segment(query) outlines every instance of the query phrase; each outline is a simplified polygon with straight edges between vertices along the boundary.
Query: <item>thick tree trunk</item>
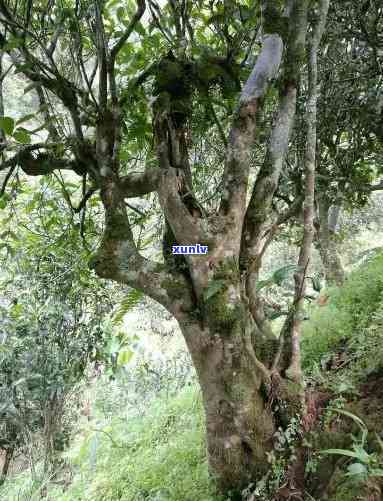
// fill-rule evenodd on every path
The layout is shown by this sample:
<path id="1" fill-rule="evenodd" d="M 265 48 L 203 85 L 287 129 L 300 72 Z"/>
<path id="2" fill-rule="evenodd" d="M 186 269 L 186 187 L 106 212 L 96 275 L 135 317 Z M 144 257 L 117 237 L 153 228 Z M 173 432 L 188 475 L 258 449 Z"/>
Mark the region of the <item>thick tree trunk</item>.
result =
<path id="1" fill-rule="evenodd" d="M 239 271 L 228 259 L 217 267 L 208 287 L 200 298 L 198 311 L 186 312 L 179 311 L 176 316 L 184 336 L 198 376 L 205 408 L 208 461 L 210 471 L 222 492 L 233 491 L 238 492 L 252 481 L 259 481 L 269 468 L 267 453 L 273 450 L 275 432 L 278 427 L 287 425 L 291 417 L 301 411 L 300 387 L 293 382 L 283 378 L 274 367 L 279 345 L 278 340 L 269 332 L 262 333 L 253 319 L 243 283 L 240 278 Z M 220 290 L 212 293 L 211 284 L 221 284 Z"/>
<path id="2" fill-rule="evenodd" d="M 328 285 L 336 285 L 340 286 L 344 283 L 345 277 L 345 273 L 337 247 L 335 228 L 334 221 L 330 226 L 329 221 L 329 213 L 331 205 L 328 201 L 319 199 L 318 203 L 319 207 L 319 224 L 317 228 L 317 237 L 319 252 L 324 268 L 326 283 Z"/>
<path id="3" fill-rule="evenodd" d="M 254 367 L 252 358 L 248 352 L 244 333 L 238 332 L 237 327 L 215 332 L 212 336 L 209 328 L 202 329 L 199 323 L 189 322 L 185 319 L 180 324 L 196 369 L 202 393 L 206 419 L 207 450 L 210 471 L 222 491 L 238 490 L 247 486 L 251 480 L 258 479 L 268 470 L 267 452 L 272 450 L 275 427 L 273 413 L 261 380 Z M 218 319 L 209 318 L 214 322 Z"/>

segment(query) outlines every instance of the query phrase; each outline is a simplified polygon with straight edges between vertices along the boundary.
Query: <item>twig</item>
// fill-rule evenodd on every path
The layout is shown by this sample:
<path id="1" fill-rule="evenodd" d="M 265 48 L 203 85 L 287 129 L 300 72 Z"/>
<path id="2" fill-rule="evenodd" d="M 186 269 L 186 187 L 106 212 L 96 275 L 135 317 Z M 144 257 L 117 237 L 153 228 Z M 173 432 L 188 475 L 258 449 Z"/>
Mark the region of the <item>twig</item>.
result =
<path id="1" fill-rule="evenodd" d="M 133 206 L 127 202 L 125 202 L 125 205 L 137 213 L 142 217 L 147 217 L 147 215 L 143 212 L 137 208 Z"/>
<path id="2" fill-rule="evenodd" d="M 8 182 L 14 171 L 16 167 L 16 165 L 13 165 L 8 172 L 3 182 L 0 192 L 0 198 L 4 195 L 6 188 Z"/>
<path id="3" fill-rule="evenodd" d="M 78 206 L 79 207 L 74 207 L 74 212 L 77 213 L 81 212 L 85 207 L 87 202 L 93 195 L 97 190 L 96 188 L 90 188 L 85 194 L 82 199 Z"/>
<path id="4" fill-rule="evenodd" d="M 107 432 L 104 430 L 99 429 L 95 428 L 91 428 L 91 431 L 103 433 L 110 439 L 114 447 L 125 449 L 126 447 L 127 446 L 122 446 L 117 443 L 114 439 L 109 432 Z"/>
<path id="5" fill-rule="evenodd" d="M 225 147 L 226 149 L 228 145 L 228 143 L 225 133 L 223 129 L 222 125 L 215 111 L 214 106 L 209 97 L 208 95 L 207 99 L 208 107 L 210 111 L 218 129 L 221 139 Z"/>
<path id="6" fill-rule="evenodd" d="M 133 31 L 136 25 L 140 20 L 144 13 L 146 6 L 145 0 L 137 0 L 137 10 L 131 21 L 128 26 L 124 33 L 112 49 L 110 55 L 110 64 L 113 69 L 113 67 L 118 53 L 126 42 Z"/>

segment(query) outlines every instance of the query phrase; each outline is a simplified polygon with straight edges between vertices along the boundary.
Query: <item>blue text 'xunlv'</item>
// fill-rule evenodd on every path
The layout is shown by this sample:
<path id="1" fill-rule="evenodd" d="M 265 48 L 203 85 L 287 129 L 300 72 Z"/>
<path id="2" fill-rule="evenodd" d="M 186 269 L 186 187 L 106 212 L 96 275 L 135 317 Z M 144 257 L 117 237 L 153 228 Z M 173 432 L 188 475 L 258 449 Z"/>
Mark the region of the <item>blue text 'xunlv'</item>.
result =
<path id="1" fill-rule="evenodd" d="M 208 250 L 208 246 L 205 246 L 198 244 L 194 245 L 190 245 L 186 246 L 180 245 L 173 245 L 172 248 L 172 254 L 185 254 L 189 255 L 196 254 L 207 254 Z"/>

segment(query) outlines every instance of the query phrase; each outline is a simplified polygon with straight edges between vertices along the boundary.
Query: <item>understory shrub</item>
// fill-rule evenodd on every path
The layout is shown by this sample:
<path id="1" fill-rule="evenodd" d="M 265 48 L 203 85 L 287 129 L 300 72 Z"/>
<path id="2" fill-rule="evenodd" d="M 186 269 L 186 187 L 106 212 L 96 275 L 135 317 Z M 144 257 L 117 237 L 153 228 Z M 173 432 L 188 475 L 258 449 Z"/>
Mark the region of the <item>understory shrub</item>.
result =
<path id="1" fill-rule="evenodd" d="M 109 424 L 100 423 L 84 431 L 77 444 L 71 450 L 70 460 L 76 468 L 77 472 L 70 488 L 57 499 L 61 501 L 73 501 L 87 499 L 94 501 L 112 501 L 116 500 L 135 501 L 149 500 L 184 501 L 217 501 L 213 486 L 209 479 L 205 454 L 204 431 L 204 423 L 200 393 L 195 385 L 181 391 L 179 395 L 169 400 L 159 399 L 152 403 L 146 415 L 131 417 L 125 420 L 117 417 Z"/>
<path id="2" fill-rule="evenodd" d="M 86 499 L 94 501 L 181 501 L 220 501 L 208 476 L 204 437 L 204 422 L 201 399 L 199 389 L 195 385 L 184 388 L 177 396 L 168 399 L 160 398 L 152 402 L 145 416 L 131 416 L 125 419 L 117 415 L 109 422 L 93 420 L 84 424 L 72 446 L 64 456 L 74 473 L 68 488 L 64 488 L 65 480 L 61 474 L 55 479 L 50 479 L 37 485 L 32 484 L 29 476 L 24 473 L 6 483 L 0 494 L 0 498 L 9 501 L 22 501 L 39 500 L 43 489 L 48 499 L 59 501 L 82 501 Z"/>

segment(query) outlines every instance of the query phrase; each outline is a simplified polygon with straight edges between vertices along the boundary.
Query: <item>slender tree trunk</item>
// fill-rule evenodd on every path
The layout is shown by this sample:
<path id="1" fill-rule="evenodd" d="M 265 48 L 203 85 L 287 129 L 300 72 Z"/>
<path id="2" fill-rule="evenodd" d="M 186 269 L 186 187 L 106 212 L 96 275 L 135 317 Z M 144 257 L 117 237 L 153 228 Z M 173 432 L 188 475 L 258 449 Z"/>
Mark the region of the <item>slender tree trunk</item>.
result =
<path id="1" fill-rule="evenodd" d="M 63 401 L 58 398 L 55 394 L 46 404 L 43 410 L 44 420 L 44 464 L 44 471 L 45 473 L 54 468 L 60 451 L 56 447 L 56 441 L 58 435 L 62 429 Z"/>
<path id="2" fill-rule="evenodd" d="M 343 267 L 341 258 L 338 251 L 336 237 L 334 221 L 332 221 L 332 225 L 329 224 L 329 215 L 331 206 L 330 202 L 323 197 L 318 197 L 319 215 L 319 224 L 317 228 L 317 239 L 319 251 L 323 265 L 327 285 L 336 285 L 340 286 L 344 283 L 345 277 L 345 272 Z"/>
<path id="3" fill-rule="evenodd" d="M 14 453 L 14 447 L 9 447 L 11 448 L 6 449 L 6 451 L 3 465 L 0 477 L 0 486 L 3 485 L 7 477 L 9 469 Z"/>
<path id="4" fill-rule="evenodd" d="M 303 236 L 298 263 L 298 270 L 294 275 L 295 283 L 294 312 L 292 323 L 291 338 L 291 361 L 287 370 L 290 378 L 297 382 L 302 380 L 300 352 L 300 337 L 306 286 L 306 272 L 310 261 L 314 232 L 315 173 L 316 169 L 317 117 L 317 92 L 318 76 L 317 53 L 324 29 L 330 0 L 320 0 L 319 5 L 320 13 L 319 20 L 310 39 L 308 74 L 308 96 L 306 118 L 307 127 L 305 157 L 305 176 L 303 216 Z"/>

